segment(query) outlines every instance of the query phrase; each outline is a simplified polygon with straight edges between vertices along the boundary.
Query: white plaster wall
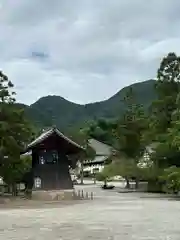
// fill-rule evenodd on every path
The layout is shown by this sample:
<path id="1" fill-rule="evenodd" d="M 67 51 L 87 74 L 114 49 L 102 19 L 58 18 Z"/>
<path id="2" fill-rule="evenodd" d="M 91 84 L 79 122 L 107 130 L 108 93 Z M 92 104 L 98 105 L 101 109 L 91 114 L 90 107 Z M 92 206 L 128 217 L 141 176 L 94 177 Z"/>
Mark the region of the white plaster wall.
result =
<path id="1" fill-rule="evenodd" d="M 104 167 L 104 166 L 99 164 L 96 165 L 84 167 L 84 171 L 89 171 L 92 175 L 94 171 L 95 170 L 98 168 L 100 173 L 103 169 Z"/>

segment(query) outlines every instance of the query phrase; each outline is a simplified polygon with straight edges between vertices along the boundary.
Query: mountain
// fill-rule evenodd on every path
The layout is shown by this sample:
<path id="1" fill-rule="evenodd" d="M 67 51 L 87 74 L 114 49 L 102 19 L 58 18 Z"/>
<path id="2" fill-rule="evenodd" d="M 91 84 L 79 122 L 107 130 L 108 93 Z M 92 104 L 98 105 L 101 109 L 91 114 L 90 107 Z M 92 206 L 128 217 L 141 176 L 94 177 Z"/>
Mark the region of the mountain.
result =
<path id="1" fill-rule="evenodd" d="M 48 96 L 40 98 L 38 101 L 29 106 L 23 105 L 25 112 L 29 118 L 39 126 L 44 127 L 48 126 L 55 125 L 62 130 L 66 129 L 73 126 L 82 125 L 89 120 L 100 118 L 113 118 L 117 117 L 122 114 L 122 113 L 125 108 L 122 101 L 128 90 L 128 88 L 132 87 L 136 97 L 137 102 L 144 105 L 146 109 L 156 97 L 154 86 L 155 80 L 149 80 L 142 82 L 133 84 L 129 86 L 124 88 L 107 100 L 99 102 L 82 105 L 71 102 L 59 96 Z"/>

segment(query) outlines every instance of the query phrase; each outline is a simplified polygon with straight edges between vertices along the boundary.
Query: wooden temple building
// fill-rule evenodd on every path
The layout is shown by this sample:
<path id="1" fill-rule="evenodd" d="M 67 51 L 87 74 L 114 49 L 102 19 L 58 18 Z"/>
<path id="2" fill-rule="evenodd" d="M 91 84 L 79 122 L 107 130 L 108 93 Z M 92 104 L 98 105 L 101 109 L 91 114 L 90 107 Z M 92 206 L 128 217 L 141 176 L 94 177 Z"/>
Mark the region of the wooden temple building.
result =
<path id="1" fill-rule="evenodd" d="M 37 138 L 27 146 L 26 152 L 32 153 L 32 160 L 31 179 L 33 190 L 42 190 L 46 191 L 53 190 L 64 190 L 73 189 L 73 183 L 71 179 L 70 172 L 69 173 L 70 168 L 74 168 L 76 165 L 77 157 L 72 157 L 77 155 L 85 149 L 64 135 L 56 128 L 53 128 L 44 132 Z"/>

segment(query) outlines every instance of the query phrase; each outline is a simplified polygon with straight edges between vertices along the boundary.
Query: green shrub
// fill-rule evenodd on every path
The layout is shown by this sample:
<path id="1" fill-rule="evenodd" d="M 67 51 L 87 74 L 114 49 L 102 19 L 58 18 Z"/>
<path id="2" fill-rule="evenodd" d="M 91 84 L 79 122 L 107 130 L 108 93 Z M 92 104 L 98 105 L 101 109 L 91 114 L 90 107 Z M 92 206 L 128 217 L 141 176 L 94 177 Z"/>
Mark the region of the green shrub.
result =
<path id="1" fill-rule="evenodd" d="M 159 177 L 160 181 L 164 183 L 166 190 L 166 192 L 171 192 L 177 194 L 180 190 L 180 168 L 177 168 L 176 166 L 172 166 L 166 169 L 164 169 L 164 171 L 162 175 L 162 176 Z"/>
<path id="2" fill-rule="evenodd" d="M 102 172 L 100 172 L 96 174 L 96 180 L 99 181 L 105 181 L 106 178 Z"/>

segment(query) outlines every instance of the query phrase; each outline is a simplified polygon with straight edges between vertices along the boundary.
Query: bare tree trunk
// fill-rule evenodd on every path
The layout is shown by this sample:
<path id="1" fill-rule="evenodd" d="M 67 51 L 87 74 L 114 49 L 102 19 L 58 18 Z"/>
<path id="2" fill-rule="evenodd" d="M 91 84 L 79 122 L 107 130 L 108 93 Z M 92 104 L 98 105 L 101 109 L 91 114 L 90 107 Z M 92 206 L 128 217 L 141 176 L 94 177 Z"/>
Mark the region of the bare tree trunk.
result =
<path id="1" fill-rule="evenodd" d="M 96 184 L 96 174 L 94 172 L 94 184 Z"/>
<path id="2" fill-rule="evenodd" d="M 12 186 L 12 196 L 17 196 L 17 192 L 16 183 L 13 183 Z"/>
<path id="3" fill-rule="evenodd" d="M 135 180 L 135 189 L 137 190 L 139 187 L 139 179 L 137 177 Z"/>
<path id="4" fill-rule="evenodd" d="M 5 192 L 5 185 L 3 183 L 2 188 L 2 196 L 4 196 Z"/>
<path id="5" fill-rule="evenodd" d="M 107 178 L 105 178 L 104 183 L 104 185 L 107 185 Z"/>
<path id="6" fill-rule="evenodd" d="M 30 199 L 32 198 L 32 189 L 27 188 L 25 191 L 25 198 Z"/>
<path id="7" fill-rule="evenodd" d="M 130 189 L 130 185 L 129 178 L 127 177 L 125 177 L 126 183 L 125 189 L 126 187 L 126 189 Z"/>
<path id="8" fill-rule="evenodd" d="M 81 184 L 83 185 L 84 184 L 84 180 L 83 167 L 83 163 L 81 161 L 81 167 L 80 174 Z"/>

